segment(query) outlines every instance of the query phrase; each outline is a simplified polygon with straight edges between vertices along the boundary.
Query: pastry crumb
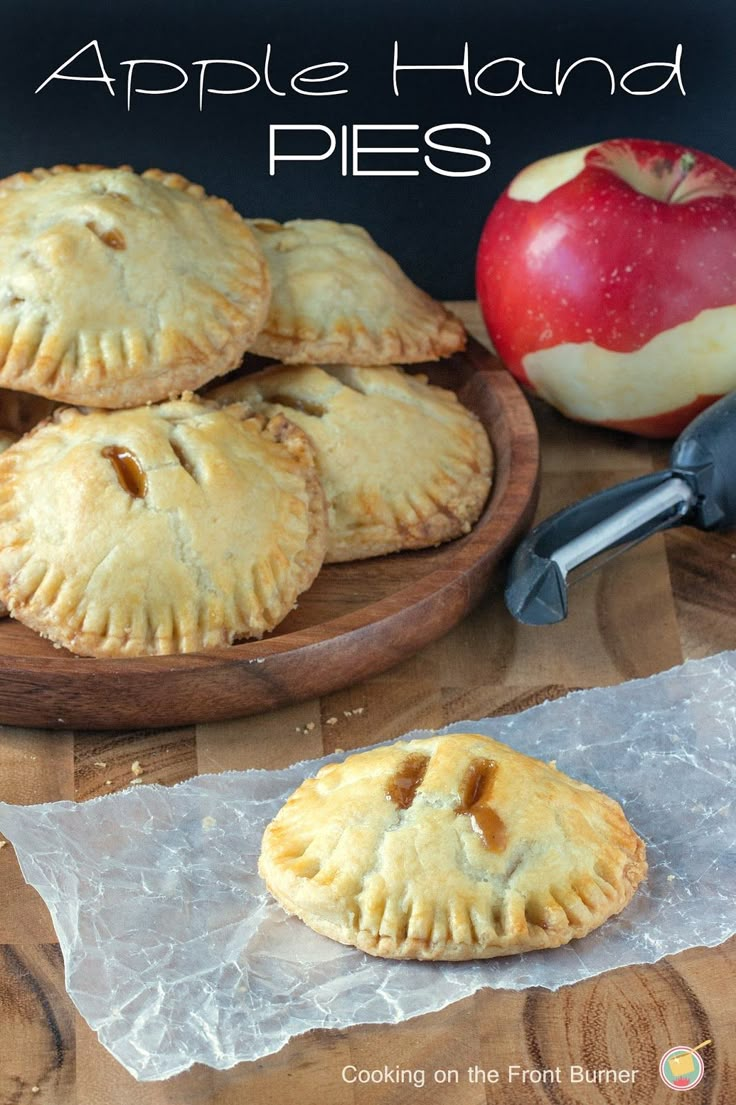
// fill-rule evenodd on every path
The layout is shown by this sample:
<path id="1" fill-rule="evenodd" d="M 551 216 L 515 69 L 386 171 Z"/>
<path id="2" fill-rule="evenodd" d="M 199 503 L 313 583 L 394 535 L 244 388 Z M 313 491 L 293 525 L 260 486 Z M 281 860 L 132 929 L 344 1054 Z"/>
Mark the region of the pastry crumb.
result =
<path id="1" fill-rule="evenodd" d="M 106 780 L 105 781 L 105 785 L 108 786 L 112 786 L 112 780 L 108 779 Z"/>
<path id="2" fill-rule="evenodd" d="M 107 762 L 105 761 L 95 761 L 93 766 L 103 768 L 107 766 Z"/>
<path id="3" fill-rule="evenodd" d="M 315 728 L 315 722 L 311 721 L 306 724 L 305 729 L 306 732 L 312 732 Z"/>
<path id="4" fill-rule="evenodd" d="M 136 778 L 132 779 L 129 785 L 131 786 L 142 785 L 144 781 L 140 778 Z"/>
<path id="5" fill-rule="evenodd" d="M 675 880 L 676 878 L 675 874 L 671 874 L 667 876 L 667 881 L 670 882 Z"/>
<path id="6" fill-rule="evenodd" d="M 327 718 L 325 724 L 329 725 L 333 725 L 337 724 L 338 719 L 334 716 Z"/>
<path id="7" fill-rule="evenodd" d="M 334 752 L 338 754 L 342 754 L 346 751 L 345 750 L 344 748 L 336 748 L 335 747 Z"/>
<path id="8" fill-rule="evenodd" d="M 131 765 L 131 771 L 133 775 L 138 776 L 143 776 L 144 770 L 139 761 L 135 760 Z"/>
<path id="9" fill-rule="evenodd" d="M 1 849 L 7 845 L 7 840 L 0 840 L 0 849 Z"/>
<path id="10" fill-rule="evenodd" d="M 556 759 L 552 759 L 548 761 L 548 766 L 553 767 L 551 768 L 557 769 L 557 761 Z"/>
<path id="11" fill-rule="evenodd" d="M 355 715 L 362 715 L 365 709 L 364 705 L 359 707 L 353 708 L 352 713 Z"/>
<path id="12" fill-rule="evenodd" d="M 40 1088 L 36 1085 L 35 1085 L 31 1087 L 31 1091 L 30 1092 L 35 1095 L 39 1093 L 40 1092 Z"/>
<path id="13" fill-rule="evenodd" d="M 206 831 L 213 828 L 218 824 L 215 818 L 209 815 L 202 818 L 201 825 L 202 829 Z"/>

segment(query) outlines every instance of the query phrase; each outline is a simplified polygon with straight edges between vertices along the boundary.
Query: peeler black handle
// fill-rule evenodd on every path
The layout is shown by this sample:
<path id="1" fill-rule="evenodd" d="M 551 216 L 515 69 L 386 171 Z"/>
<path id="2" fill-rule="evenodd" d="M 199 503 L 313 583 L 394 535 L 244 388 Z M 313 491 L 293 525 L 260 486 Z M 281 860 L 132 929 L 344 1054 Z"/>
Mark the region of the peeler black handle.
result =
<path id="1" fill-rule="evenodd" d="M 517 548 L 510 565 L 505 600 L 510 613 L 522 623 L 535 625 L 554 624 L 567 616 L 567 589 L 566 574 L 552 556 L 584 533 L 640 500 L 645 494 L 661 487 L 671 479 L 672 473 L 666 470 L 647 475 L 604 490 L 559 511 L 531 531 Z M 664 524 L 648 520 L 605 546 L 609 548 L 639 540 L 684 519 L 673 514 Z"/>
<path id="2" fill-rule="evenodd" d="M 698 499 L 689 522 L 703 529 L 728 529 L 736 526 L 736 392 L 732 392 L 708 408 L 689 424 L 674 444 L 671 453 L 672 471 L 688 480 L 696 492 Z"/>

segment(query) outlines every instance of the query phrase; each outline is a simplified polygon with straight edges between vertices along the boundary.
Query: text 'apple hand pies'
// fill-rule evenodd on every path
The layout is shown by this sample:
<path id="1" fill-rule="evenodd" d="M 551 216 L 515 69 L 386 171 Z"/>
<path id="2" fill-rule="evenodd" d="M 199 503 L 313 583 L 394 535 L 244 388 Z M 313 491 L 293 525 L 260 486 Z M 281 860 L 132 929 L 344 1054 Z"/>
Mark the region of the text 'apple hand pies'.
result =
<path id="1" fill-rule="evenodd" d="M 268 421 L 239 403 L 224 408 L 186 398 L 154 406 L 116 412 L 63 409 L 0 456 L 0 595 L 13 617 L 75 653 L 104 657 L 189 652 L 229 644 L 239 638 L 260 636 L 280 623 L 315 577 L 323 559 L 327 535 L 324 500 L 307 436 L 280 416 Z"/>
<path id="2" fill-rule="evenodd" d="M 265 254 L 271 275 L 272 300 L 266 321 L 251 351 L 289 364 L 337 364 L 370 365 L 432 361 L 464 349 L 467 340 L 463 325 L 443 306 L 413 284 L 389 255 L 379 248 L 363 227 L 324 220 L 293 220 L 283 224 L 267 219 L 248 220 Z"/>
<path id="3" fill-rule="evenodd" d="M 79 405 L 113 408 L 135 406 L 193 389 L 236 366 L 265 319 L 271 291 L 264 257 L 246 223 L 226 201 L 207 196 L 202 188 L 177 175 L 151 169 L 139 176 L 127 168 L 108 169 L 98 166 L 58 166 L 51 170 L 39 169 L 0 180 L 0 385 Z"/>
<path id="4" fill-rule="evenodd" d="M 242 401 L 270 415 L 282 413 L 310 435 L 328 504 L 328 562 L 355 560 L 405 549 L 429 547 L 467 533 L 479 516 L 488 495 L 492 462 L 489 440 L 479 420 L 461 404 L 453 392 L 433 386 L 394 367 L 274 366 L 256 374 L 244 376 L 207 393 L 220 401 Z"/>
<path id="5" fill-rule="evenodd" d="M 606 795 L 496 741 L 472 734 L 454 734 L 398 743 L 360 753 L 323 767 L 293 793 L 264 833 L 259 870 L 274 898 L 315 931 L 374 955 L 401 959 L 456 960 L 485 958 L 558 946 L 590 932 L 627 905 L 647 871 L 644 845 L 628 823 L 619 805 Z"/>

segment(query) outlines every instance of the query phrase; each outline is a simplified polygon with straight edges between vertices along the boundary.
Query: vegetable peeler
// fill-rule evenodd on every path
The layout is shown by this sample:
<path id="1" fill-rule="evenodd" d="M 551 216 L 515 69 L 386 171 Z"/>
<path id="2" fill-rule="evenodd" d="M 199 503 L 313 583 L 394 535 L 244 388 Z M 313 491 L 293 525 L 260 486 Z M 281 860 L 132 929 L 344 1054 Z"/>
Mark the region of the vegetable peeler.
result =
<path id="1" fill-rule="evenodd" d="M 505 595 L 507 608 L 518 621 L 531 625 L 549 625 L 567 617 L 569 573 L 610 549 L 615 556 L 657 532 L 685 524 L 705 530 L 725 530 L 736 526 L 736 392 L 732 392 L 702 412 L 690 423 L 675 442 L 670 455 L 670 467 L 615 486 L 595 494 L 556 513 L 531 531 L 518 547 L 511 562 Z"/>

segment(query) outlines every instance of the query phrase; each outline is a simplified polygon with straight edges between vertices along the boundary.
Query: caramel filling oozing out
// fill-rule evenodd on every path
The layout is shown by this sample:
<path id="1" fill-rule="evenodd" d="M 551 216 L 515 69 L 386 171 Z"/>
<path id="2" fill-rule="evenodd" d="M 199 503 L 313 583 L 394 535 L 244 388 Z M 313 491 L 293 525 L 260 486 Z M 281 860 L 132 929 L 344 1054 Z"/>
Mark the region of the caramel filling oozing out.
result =
<path id="1" fill-rule="evenodd" d="M 114 468 L 121 487 L 130 495 L 135 498 L 143 498 L 147 490 L 147 480 L 146 475 L 137 457 L 128 449 L 118 446 L 108 446 L 102 449 L 102 456 L 110 460 Z"/>
<path id="2" fill-rule="evenodd" d="M 126 250 L 126 242 L 122 232 L 114 228 L 107 231 L 101 231 L 97 224 L 92 221 L 85 224 L 105 245 L 115 250 Z"/>
<path id="3" fill-rule="evenodd" d="M 424 778 L 429 761 L 428 757 L 418 754 L 411 754 L 403 761 L 388 783 L 386 793 L 386 797 L 390 800 L 400 809 L 408 809 L 413 803 L 416 793 Z"/>
<path id="4" fill-rule="evenodd" d="M 473 830 L 478 834 L 486 848 L 494 852 L 502 852 L 507 846 L 507 833 L 505 825 L 497 813 L 487 804 L 490 800 L 498 764 L 488 760 L 475 760 L 471 764 L 463 780 L 460 793 L 460 804 L 456 809 L 456 813 L 469 816 Z"/>

